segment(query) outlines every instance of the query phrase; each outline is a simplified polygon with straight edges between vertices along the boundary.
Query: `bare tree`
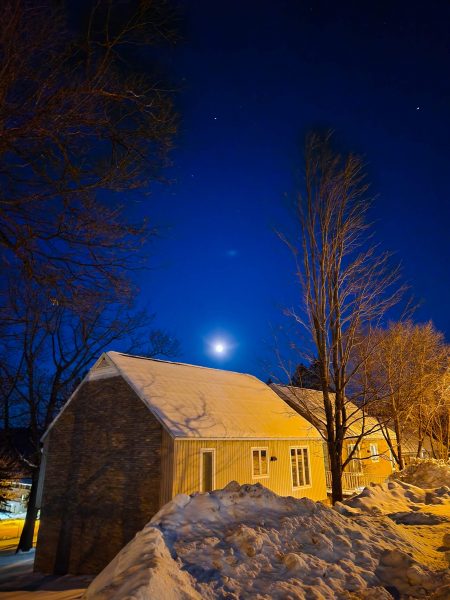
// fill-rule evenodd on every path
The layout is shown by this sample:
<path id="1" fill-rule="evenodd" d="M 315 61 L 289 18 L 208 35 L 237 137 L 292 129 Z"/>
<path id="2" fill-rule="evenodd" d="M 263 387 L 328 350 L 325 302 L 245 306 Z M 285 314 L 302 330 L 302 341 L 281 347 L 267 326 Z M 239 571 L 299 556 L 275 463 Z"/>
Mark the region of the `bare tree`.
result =
<path id="1" fill-rule="evenodd" d="M 437 331 L 431 323 L 423 324 L 415 324 L 411 321 L 391 322 L 386 329 L 378 329 L 370 333 L 370 341 L 373 345 L 373 352 L 364 363 L 362 371 L 365 381 L 366 392 L 371 398 L 369 411 L 378 417 L 386 440 L 390 447 L 392 455 L 400 469 L 404 468 L 404 445 L 410 433 L 416 441 L 416 455 L 420 456 L 424 441 L 427 436 L 432 440 L 436 437 L 441 418 L 448 407 L 448 348 L 441 333 Z M 391 439 L 390 430 L 394 430 L 395 438 Z"/>
<path id="2" fill-rule="evenodd" d="M 41 457 L 40 438 L 74 389 L 80 382 L 92 364 L 104 350 L 113 348 L 127 352 L 136 352 L 148 356 L 170 356 L 179 349 L 176 341 L 160 330 L 152 328 L 152 316 L 122 305 L 99 304 L 86 312 L 74 310 L 71 304 L 48 299 L 39 286 L 22 283 L 18 285 L 10 284 L 9 305 L 4 308 L 10 323 L 4 318 L 3 335 L 5 348 L 0 365 L 0 372 L 4 384 L 0 391 L 3 425 L 7 431 L 16 426 L 26 427 L 33 452 L 28 456 L 21 454 L 18 448 L 12 448 L 22 463 L 31 473 L 32 483 L 25 522 L 18 549 L 25 551 L 31 548 L 37 512 L 36 497 Z"/>
<path id="3" fill-rule="evenodd" d="M 325 439 L 328 449 L 332 479 L 332 502 L 342 501 L 342 474 L 344 466 L 352 459 L 357 447 L 343 460 L 343 444 L 349 424 L 346 390 L 361 366 L 353 361 L 353 350 L 358 341 L 358 332 L 364 327 L 368 327 L 379 321 L 390 307 L 398 301 L 401 292 L 396 286 L 399 270 L 390 267 L 388 253 L 377 253 L 375 244 L 371 242 L 367 215 L 371 202 L 368 196 L 368 187 L 361 158 L 352 154 L 342 156 L 331 147 L 330 134 L 323 136 L 312 134 L 307 137 L 305 159 L 305 188 L 296 201 L 298 233 L 292 240 L 281 234 L 296 258 L 297 274 L 302 290 L 301 309 L 291 308 L 285 312 L 309 332 L 314 344 L 325 415 Z"/>
<path id="4" fill-rule="evenodd" d="M 81 301 L 80 288 L 97 289 L 101 297 L 128 294 L 130 286 L 126 271 L 139 262 L 137 253 L 150 230 L 146 224 L 129 218 L 130 204 L 138 191 L 148 193 L 150 183 L 161 178 L 161 170 L 165 165 L 177 124 L 170 90 L 155 69 L 155 54 L 141 49 L 176 41 L 173 12 L 165 0 L 127 0 L 115 3 L 107 0 L 92 1 L 90 12 L 84 14 L 86 3 L 79 4 L 80 19 L 71 18 L 70 27 L 62 4 L 49 1 L 4 0 L 0 30 L 0 250 L 3 269 L 14 273 L 18 268 L 24 275 L 48 290 L 48 296 L 58 299 L 76 294 Z"/>
<path id="5" fill-rule="evenodd" d="M 436 391 L 436 406 L 430 424 L 430 440 L 433 445 L 432 450 L 435 457 L 441 459 L 447 460 L 450 455 L 450 369 L 447 368 L 442 378 Z"/>

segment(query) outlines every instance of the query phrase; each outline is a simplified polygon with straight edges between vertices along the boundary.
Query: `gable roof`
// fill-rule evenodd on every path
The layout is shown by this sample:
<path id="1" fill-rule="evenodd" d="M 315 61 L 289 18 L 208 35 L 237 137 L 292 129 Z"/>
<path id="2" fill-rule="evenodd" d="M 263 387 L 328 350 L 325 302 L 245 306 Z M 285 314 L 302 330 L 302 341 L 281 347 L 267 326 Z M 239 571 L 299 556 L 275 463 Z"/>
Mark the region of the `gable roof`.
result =
<path id="1" fill-rule="evenodd" d="M 321 391 L 314 390 L 285 385 L 270 384 L 271 388 L 295 410 L 319 429 L 325 433 L 326 429 L 326 418 L 323 401 L 323 396 Z M 351 439 L 360 436 L 363 430 L 369 439 L 384 439 L 380 426 L 375 418 L 368 415 L 348 399 L 346 403 L 349 426 L 347 430 L 346 438 Z M 335 396 L 331 392 L 330 396 Z"/>
<path id="2" fill-rule="evenodd" d="M 102 355 L 87 375 L 86 380 L 94 380 L 121 375 L 169 433 L 175 438 L 230 439 L 285 439 L 320 438 L 319 432 L 305 419 L 292 409 L 268 386 L 252 375 L 136 356 L 111 351 Z"/>

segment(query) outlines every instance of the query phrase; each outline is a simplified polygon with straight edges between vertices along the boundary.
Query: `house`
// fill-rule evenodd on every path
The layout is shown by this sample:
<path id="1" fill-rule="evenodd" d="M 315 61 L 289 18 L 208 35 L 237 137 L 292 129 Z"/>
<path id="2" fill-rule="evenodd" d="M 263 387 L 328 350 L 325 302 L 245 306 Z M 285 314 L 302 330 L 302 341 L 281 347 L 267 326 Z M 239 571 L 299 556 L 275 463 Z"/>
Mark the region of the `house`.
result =
<path id="1" fill-rule="evenodd" d="M 322 442 L 318 430 L 288 406 L 273 390 L 253 376 L 220 370 L 108 352 L 101 356 L 44 435 L 43 467 L 38 493 L 41 510 L 41 523 L 36 552 L 35 569 L 46 573 L 98 573 L 164 504 L 178 494 L 188 494 L 221 488 L 234 479 L 241 484 L 260 483 L 279 494 L 320 500 L 327 497 Z"/>
<path id="2" fill-rule="evenodd" d="M 350 454 L 354 447 L 358 443 L 356 451 L 344 471 L 342 481 L 344 495 L 353 494 L 371 483 L 381 483 L 393 472 L 393 463 L 389 447 L 378 422 L 375 418 L 367 415 L 352 402 L 348 401 L 346 403 L 349 427 L 345 437 L 343 454 L 344 458 Z M 289 406 L 310 422 L 325 435 L 326 418 L 324 409 L 322 392 L 298 387 L 273 384 L 269 385 Z M 327 449 L 324 442 L 324 451 L 327 487 L 328 492 L 331 492 L 331 471 Z M 360 438 L 363 432 L 365 437 Z"/>

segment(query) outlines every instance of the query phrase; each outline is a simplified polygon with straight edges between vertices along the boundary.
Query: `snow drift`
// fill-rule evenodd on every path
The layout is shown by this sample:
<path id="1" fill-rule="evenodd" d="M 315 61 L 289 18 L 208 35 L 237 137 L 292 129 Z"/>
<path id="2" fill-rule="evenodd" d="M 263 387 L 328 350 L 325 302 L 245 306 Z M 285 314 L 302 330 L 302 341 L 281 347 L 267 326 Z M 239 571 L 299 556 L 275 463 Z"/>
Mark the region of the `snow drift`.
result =
<path id="1" fill-rule="evenodd" d="M 372 502 L 380 503 L 388 512 L 403 497 L 402 510 L 425 499 L 418 489 L 403 483 L 391 483 L 370 488 L 372 495 L 365 494 L 366 490 L 347 505 L 339 505 L 338 510 L 310 500 L 280 497 L 258 484 L 241 486 L 234 482 L 223 489 L 206 494 L 179 495 L 161 509 L 150 522 L 117 556 L 92 583 L 83 597 L 87 600 L 148 600 L 158 598 L 169 600 L 227 599 L 236 600 L 249 598 L 261 600 L 275 599 L 294 600 L 329 598 L 379 600 L 404 597 L 444 599 L 448 596 L 450 577 L 445 571 L 436 572 L 415 558 L 416 543 L 403 533 L 404 528 L 382 514 L 383 508 L 373 517 Z M 435 495 L 440 501 L 448 502 L 448 492 L 442 491 Z M 388 500 L 395 490 L 396 501 Z"/>

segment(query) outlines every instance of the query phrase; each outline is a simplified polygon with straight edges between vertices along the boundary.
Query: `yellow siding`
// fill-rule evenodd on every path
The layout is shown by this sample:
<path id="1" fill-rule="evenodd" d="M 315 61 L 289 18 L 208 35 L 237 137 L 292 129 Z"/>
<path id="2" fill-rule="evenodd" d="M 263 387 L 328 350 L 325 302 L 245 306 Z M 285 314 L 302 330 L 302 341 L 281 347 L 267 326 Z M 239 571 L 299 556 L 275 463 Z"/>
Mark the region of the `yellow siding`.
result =
<path id="1" fill-rule="evenodd" d="M 318 440 L 240 440 L 236 441 L 230 440 L 195 440 L 174 440 L 174 453 L 175 465 L 173 494 L 183 493 L 190 494 L 200 490 L 200 459 L 201 449 L 211 448 L 215 450 L 215 488 L 220 489 L 234 480 L 241 484 L 253 484 L 258 482 L 282 496 L 308 497 L 315 500 L 322 500 L 327 497 L 322 443 Z M 311 486 L 294 490 L 292 484 L 290 457 L 290 447 L 307 447 L 309 451 L 311 475 Z M 269 460 L 269 477 L 254 478 L 252 474 L 252 448 L 267 448 Z M 270 457 L 276 457 L 277 461 L 270 461 Z"/>

